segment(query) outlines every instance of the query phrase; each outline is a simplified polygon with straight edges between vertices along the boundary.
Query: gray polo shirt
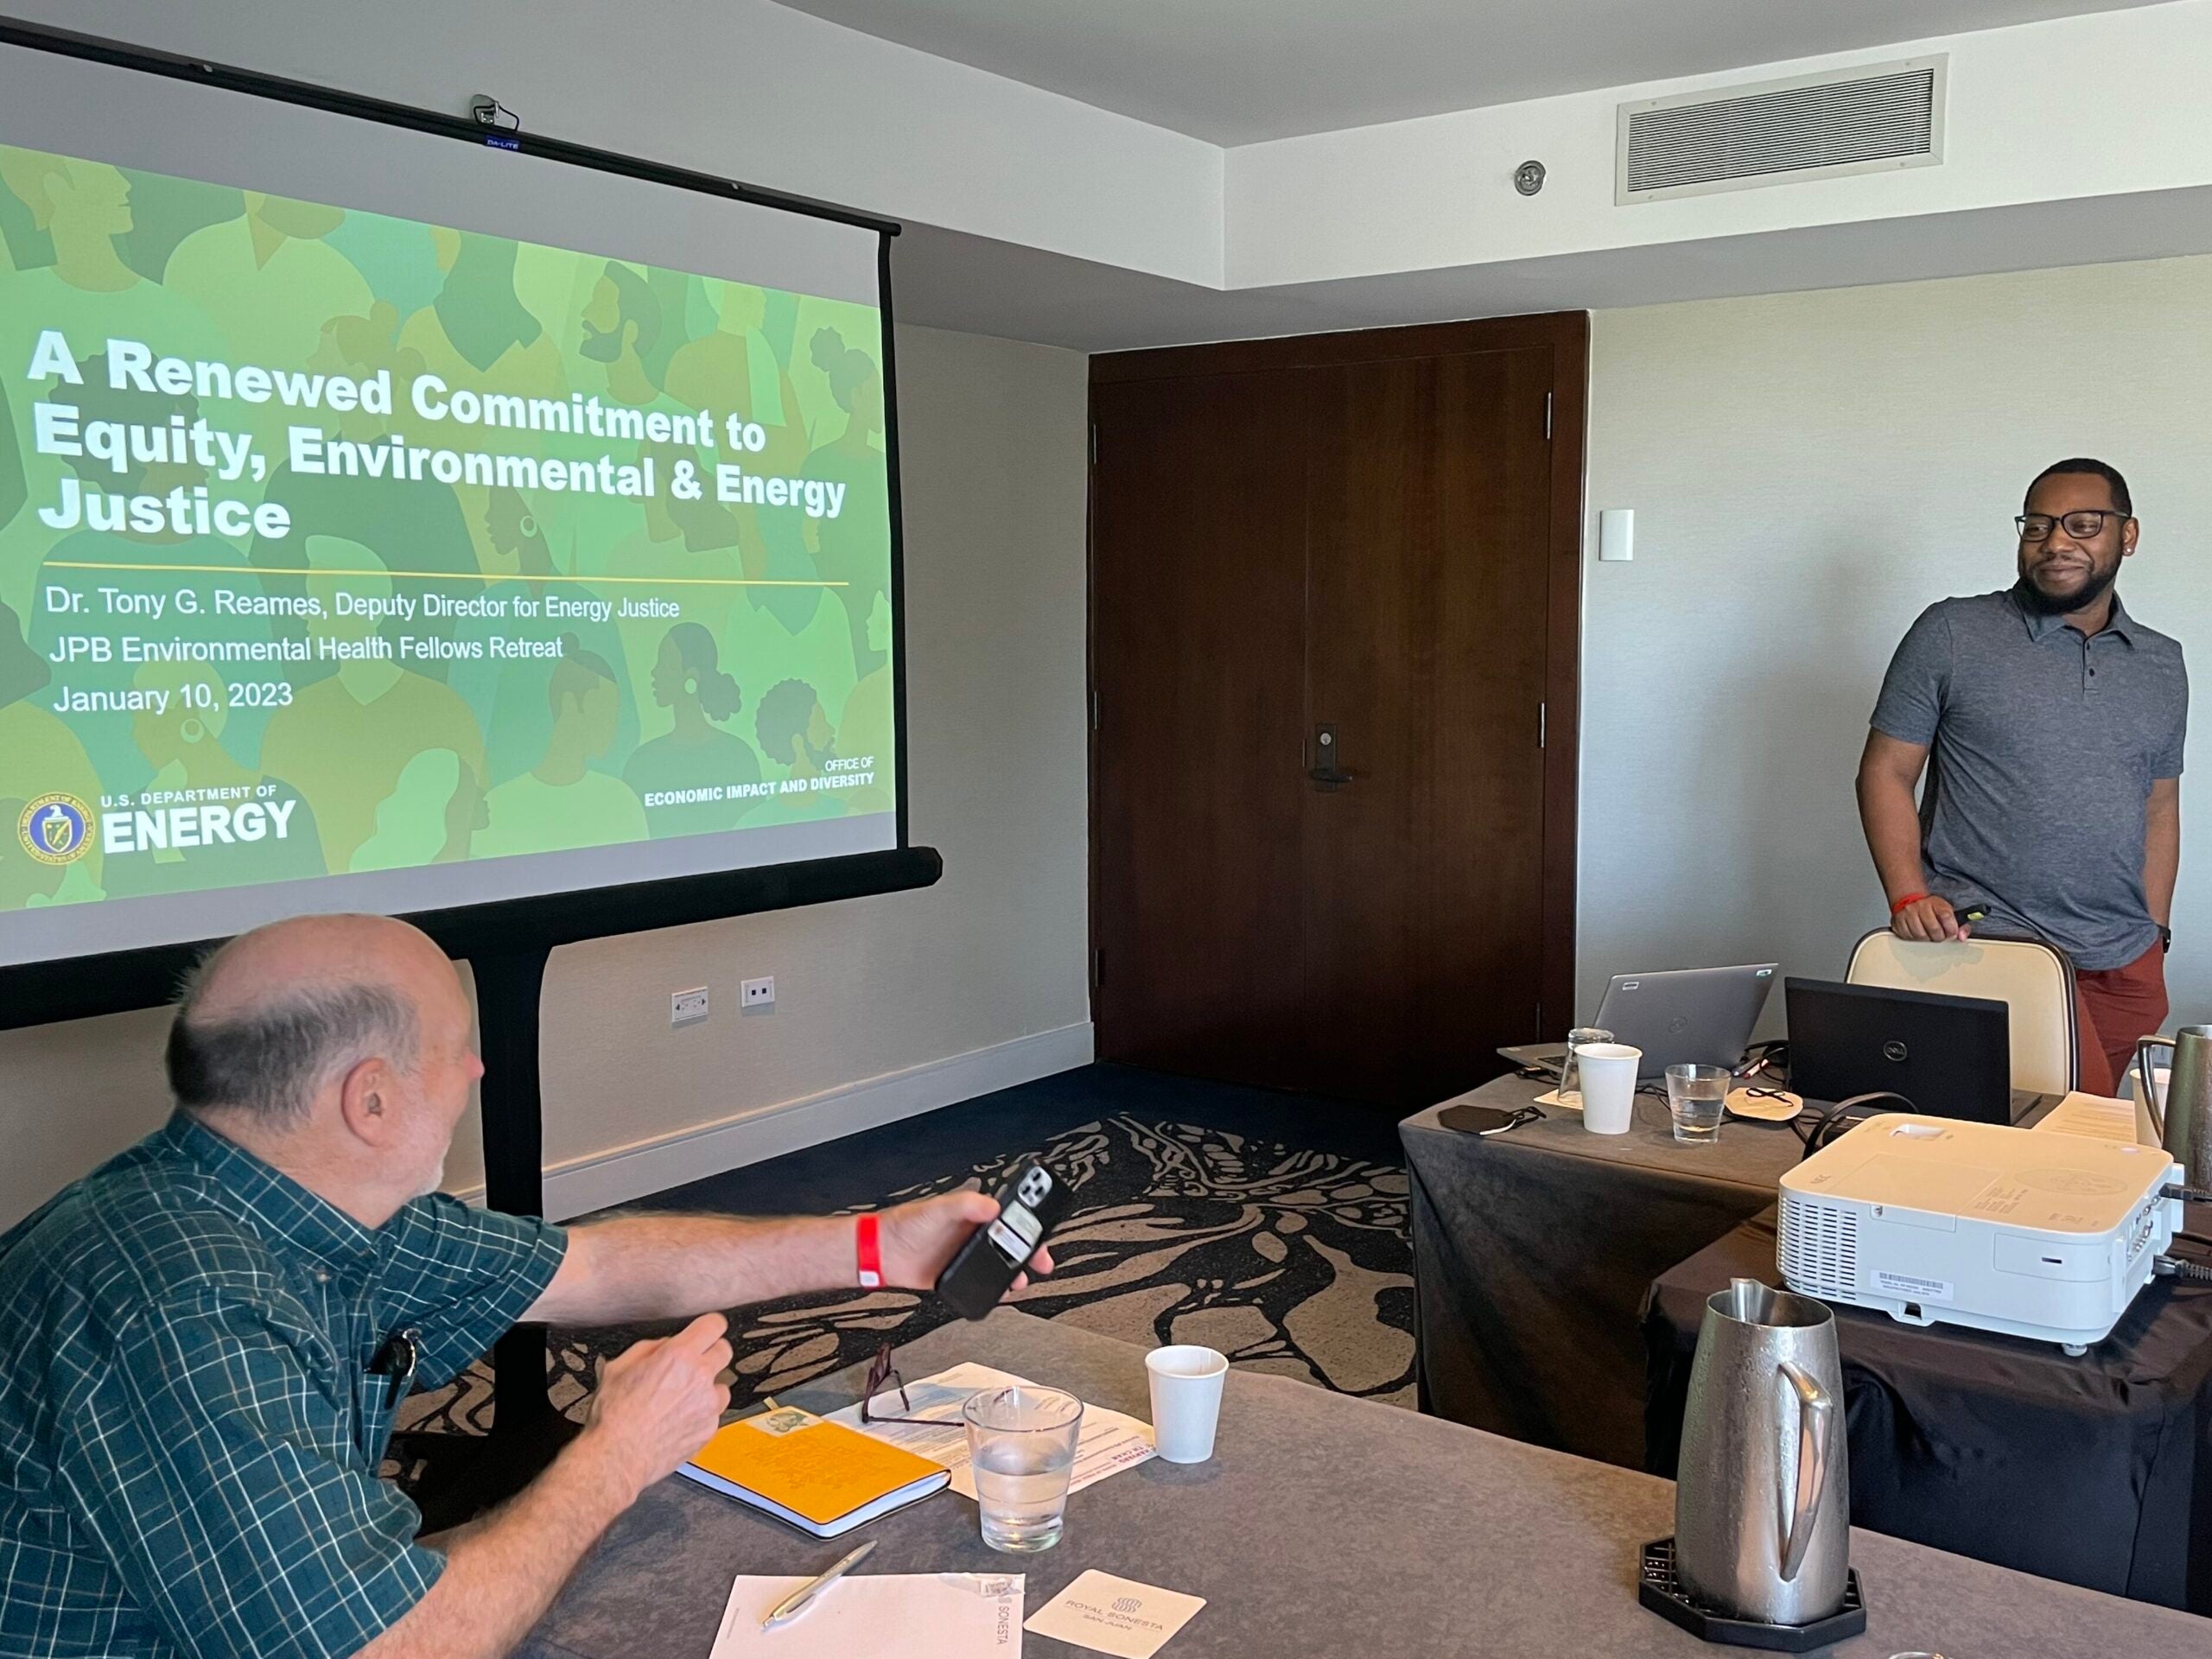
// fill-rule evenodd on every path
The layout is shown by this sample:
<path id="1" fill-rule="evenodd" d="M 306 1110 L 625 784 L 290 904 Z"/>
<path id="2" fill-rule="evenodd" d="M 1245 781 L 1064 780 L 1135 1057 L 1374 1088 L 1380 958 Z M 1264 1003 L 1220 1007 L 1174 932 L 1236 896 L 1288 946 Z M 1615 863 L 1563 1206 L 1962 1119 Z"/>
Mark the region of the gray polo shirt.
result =
<path id="1" fill-rule="evenodd" d="M 1876 730 L 1932 750 L 1922 806 L 1924 869 L 1932 891 L 1957 906 L 1986 906 L 1981 932 L 2040 937 L 2064 950 L 2078 969 L 2107 969 L 2130 963 L 2158 941 L 2143 890 L 2147 795 L 2153 780 L 2180 776 L 2189 700 L 2180 644 L 2129 617 L 2114 595 L 2110 626 L 2086 639 L 2058 617 L 2034 613 L 2007 591 L 1938 601 L 1920 616 L 1895 652 L 1872 719 Z"/>

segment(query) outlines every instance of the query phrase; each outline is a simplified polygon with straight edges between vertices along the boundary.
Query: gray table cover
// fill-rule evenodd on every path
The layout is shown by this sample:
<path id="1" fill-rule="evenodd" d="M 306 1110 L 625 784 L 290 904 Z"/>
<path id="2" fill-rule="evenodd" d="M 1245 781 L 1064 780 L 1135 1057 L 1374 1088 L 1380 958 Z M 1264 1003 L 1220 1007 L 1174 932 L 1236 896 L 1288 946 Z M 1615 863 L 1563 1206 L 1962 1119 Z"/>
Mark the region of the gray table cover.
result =
<path id="1" fill-rule="evenodd" d="M 1206 1598 L 1207 1605 L 1162 1651 L 1166 1659 L 1258 1659 L 1275 1656 L 1494 1656 L 1501 1659 L 1688 1659 L 1714 1651 L 1639 1606 L 1635 1595 L 1639 1546 L 1671 1531 L 1672 1485 L 1655 1478 L 1567 1456 L 1279 1377 L 1239 1373 L 1228 1379 L 1216 1458 L 1205 1466 L 1144 1464 L 1071 1498 L 1065 1541 L 1039 1557 L 995 1555 L 979 1543 L 974 1505 L 945 1493 L 868 1528 L 880 1544 L 861 1573 L 1024 1572 L 1027 1617 L 1089 1567 Z M 593 1552 L 523 1650 L 541 1659 L 706 1659 L 734 1575 L 813 1573 L 850 1547 L 815 1542 L 689 1483 L 673 1478 L 650 1491 Z M 2212 1622 L 2022 1575 L 1878 1535 L 1854 1533 L 1853 1553 L 1871 1608 L 1867 1634 L 1824 1651 L 1843 1659 L 1878 1659 L 1910 1648 L 1938 1650 L 1955 1659 L 2057 1659 L 2212 1654 Z M 1141 1349 L 1003 1310 L 982 1324 L 941 1327 L 902 1351 L 909 1378 L 974 1359 L 1075 1391 L 1096 1403 L 1148 1417 Z M 852 1400 L 861 1377 L 851 1370 L 786 1397 L 819 1410 Z M 1072 1659 L 1089 1651 L 1026 1634 L 1030 1659 Z"/>
<path id="2" fill-rule="evenodd" d="M 1423 1409 L 1452 1421 L 1631 1468 L 1643 1467 L 1646 1360 L 1640 1313 L 1652 1280 L 1775 1201 L 1777 1178 L 1800 1158 L 1802 1147 L 1789 1126 L 1727 1120 L 1716 1143 L 1694 1147 L 1675 1143 L 1664 1102 L 1638 1096 L 1635 1128 L 1624 1136 L 1591 1135 L 1576 1112 L 1548 1111 L 1545 1120 L 1485 1138 L 1440 1128 L 1441 1103 L 1400 1125 L 1409 1167 L 1417 1312 L 1419 1395 Z M 1484 1104 L 1524 1106 L 1546 1086 L 1505 1077 L 1457 1098 Z"/>

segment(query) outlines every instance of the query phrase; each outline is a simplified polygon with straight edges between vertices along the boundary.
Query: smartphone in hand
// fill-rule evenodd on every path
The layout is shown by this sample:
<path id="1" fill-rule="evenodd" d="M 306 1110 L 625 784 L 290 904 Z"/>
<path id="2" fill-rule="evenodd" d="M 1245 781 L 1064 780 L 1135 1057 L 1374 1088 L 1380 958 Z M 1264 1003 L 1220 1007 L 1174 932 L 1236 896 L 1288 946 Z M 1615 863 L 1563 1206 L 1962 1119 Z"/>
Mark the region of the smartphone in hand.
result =
<path id="1" fill-rule="evenodd" d="M 958 1249 L 936 1282 L 936 1294 L 964 1319 L 981 1320 L 990 1313 L 1066 1212 L 1070 1200 L 1068 1189 L 1039 1160 L 1025 1159 L 994 1195 L 1001 1208 L 998 1218 L 977 1229 Z"/>

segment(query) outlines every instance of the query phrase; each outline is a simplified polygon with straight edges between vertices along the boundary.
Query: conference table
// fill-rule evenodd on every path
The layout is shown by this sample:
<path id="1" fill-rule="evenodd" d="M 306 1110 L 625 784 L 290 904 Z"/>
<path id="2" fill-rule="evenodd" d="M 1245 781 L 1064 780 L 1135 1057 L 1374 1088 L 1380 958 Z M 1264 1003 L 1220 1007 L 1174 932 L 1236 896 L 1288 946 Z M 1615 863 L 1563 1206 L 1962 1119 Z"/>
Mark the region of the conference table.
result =
<path id="1" fill-rule="evenodd" d="M 1670 1483 L 1276 1376 L 1236 1372 L 1227 1380 L 1215 1458 L 1203 1466 L 1143 1463 L 1071 1497 L 1064 1542 L 1037 1556 L 998 1555 L 980 1543 L 975 1505 L 946 1492 L 864 1529 L 880 1545 L 861 1573 L 1023 1573 L 1026 1618 L 1089 1567 L 1205 1599 L 1207 1605 L 1162 1649 L 1167 1659 L 1250 1659 L 1250 1656 L 1516 1656 L 1516 1659 L 1686 1659 L 1712 1650 L 1637 1604 L 1639 1548 L 1673 1531 Z M 808 1575 L 846 1551 L 850 1541 L 820 1543 L 683 1480 L 657 1484 L 607 1532 L 521 1649 L 536 1659 L 604 1659 L 709 1655 L 734 1574 Z M 1822 1651 L 1843 1659 L 1879 1659 L 1907 1649 L 2010 1659 L 2205 1652 L 2208 1626 L 2192 1617 L 1993 1567 L 1875 1533 L 1853 1532 L 1853 1556 L 1870 1611 L 1867 1632 Z M 910 1379 L 975 1360 L 1148 1419 L 1141 1348 L 1003 1309 L 984 1322 L 943 1326 L 901 1351 L 898 1363 Z M 858 1367 L 779 1398 L 823 1412 L 858 1398 Z M 1030 1633 L 1022 1650 L 1048 1659 L 1088 1652 Z"/>
<path id="2" fill-rule="evenodd" d="M 1800 1159 L 1802 1146 L 1789 1126 L 1729 1120 L 1714 1144 L 1688 1148 L 1674 1141 L 1666 1103 L 1639 1094 L 1630 1133 L 1605 1137 L 1584 1130 L 1580 1113 L 1541 1107 L 1542 1119 L 1490 1137 L 1441 1128 L 1439 1113 L 1460 1102 L 1510 1109 L 1529 1106 L 1551 1084 L 1508 1076 L 1414 1115 L 1400 1125 L 1408 1166 L 1416 1293 L 1418 1397 L 1423 1410 L 1462 1424 L 1627 1467 L 1643 1469 L 1646 1359 L 1640 1319 L 1653 1280 L 1775 1201 L 1777 1179 Z"/>

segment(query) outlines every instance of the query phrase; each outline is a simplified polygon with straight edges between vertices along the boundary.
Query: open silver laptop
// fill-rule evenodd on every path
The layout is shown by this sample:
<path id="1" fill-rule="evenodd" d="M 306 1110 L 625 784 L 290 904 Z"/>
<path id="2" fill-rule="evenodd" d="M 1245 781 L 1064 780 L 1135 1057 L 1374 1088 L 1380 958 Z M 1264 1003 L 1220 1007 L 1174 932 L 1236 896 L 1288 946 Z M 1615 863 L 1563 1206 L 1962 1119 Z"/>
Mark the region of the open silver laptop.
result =
<path id="1" fill-rule="evenodd" d="M 1772 963 L 1613 976 L 1592 1025 L 1612 1033 L 1615 1040 L 1643 1050 L 1640 1077 L 1656 1077 L 1670 1065 L 1692 1063 L 1737 1066 L 1741 1061 L 1779 969 Z M 1565 1058 L 1563 1043 L 1502 1047 L 1497 1052 L 1522 1066 L 1556 1070 Z"/>

